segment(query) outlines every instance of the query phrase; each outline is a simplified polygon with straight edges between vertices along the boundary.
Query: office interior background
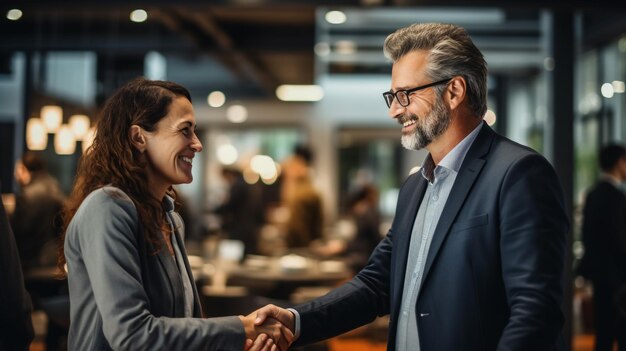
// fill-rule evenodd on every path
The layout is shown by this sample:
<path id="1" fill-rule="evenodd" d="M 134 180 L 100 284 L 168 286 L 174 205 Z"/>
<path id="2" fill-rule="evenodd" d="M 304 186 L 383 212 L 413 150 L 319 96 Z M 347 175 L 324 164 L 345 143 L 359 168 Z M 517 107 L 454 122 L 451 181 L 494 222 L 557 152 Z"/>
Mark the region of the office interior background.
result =
<path id="1" fill-rule="evenodd" d="M 391 65 L 382 54 L 383 39 L 398 28 L 417 22 L 448 22 L 464 26 L 485 55 L 489 69 L 488 123 L 498 132 L 545 155 L 555 167 L 563 185 L 572 217 L 571 250 L 568 265 L 567 330 L 570 336 L 584 332 L 584 322 L 574 319 L 582 307 L 577 295 L 585 286 L 572 273 L 580 254 L 580 209 L 585 192 L 599 176 L 596 154 L 602 144 L 611 141 L 623 142 L 626 136 L 626 6 L 606 1 L 572 1 L 565 3 L 549 1 L 419 1 L 397 0 L 309 1 L 256 0 L 184 1 L 86 1 L 16 1 L 0 5 L 0 176 L 3 194 L 17 192 L 12 166 L 25 150 L 35 150 L 45 157 L 49 169 L 69 194 L 75 170 L 103 102 L 123 83 L 137 76 L 174 81 L 190 89 L 204 151 L 194 161 L 194 182 L 177 188 L 192 207 L 204 214 L 224 198 L 224 182 L 220 174 L 222 166 L 241 167 L 248 182 L 271 186 L 280 172 L 279 164 L 297 144 L 306 143 L 314 152 L 314 181 L 323 198 L 326 226 L 330 228 L 339 217 L 347 194 L 358 182 L 372 182 L 380 189 L 379 208 L 386 219 L 392 217 L 399 185 L 427 154 L 404 150 L 399 143 L 400 127 L 389 117 L 381 93 L 389 89 Z"/>

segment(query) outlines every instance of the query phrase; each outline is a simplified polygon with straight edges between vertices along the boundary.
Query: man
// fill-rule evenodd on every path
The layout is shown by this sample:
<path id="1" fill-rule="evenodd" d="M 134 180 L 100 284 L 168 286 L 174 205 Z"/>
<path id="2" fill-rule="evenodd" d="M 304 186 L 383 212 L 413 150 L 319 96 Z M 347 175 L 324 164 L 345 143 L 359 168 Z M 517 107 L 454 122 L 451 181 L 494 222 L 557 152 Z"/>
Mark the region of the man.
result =
<path id="1" fill-rule="evenodd" d="M 33 328 L 31 318 L 32 307 L 30 298 L 24 287 L 24 282 L 19 257 L 14 238 L 2 201 L 0 201 L 0 286 L 3 286 L 0 290 L 0 351 L 9 350 L 28 350 L 30 344 L 34 336 Z"/>
<path id="2" fill-rule="evenodd" d="M 287 311 L 271 305 L 257 311 L 259 324 L 268 316 L 278 318 L 300 335 L 294 344 L 302 345 L 337 335 L 372 321 L 375 317 L 390 314 L 388 350 L 454 351 L 465 350 L 565 350 L 565 345 L 561 333 L 563 318 L 561 310 L 565 244 L 569 225 L 561 189 L 555 171 L 542 156 L 493 132 L 481 119 L 486 112 L 487 70 L 483 56 L 463 28 L 444 24 L 416 24 L 392 33 L 385 41 L 385 54 L 393 60 L 391 90 L 383 94 L 390 109 L 388 114 L 402 125 L 402 144 L 409 149 L 427 148 L 429 153 L 420 171 L 407 179 L 401 189 L 391 229 L 375 250 L 366 266 L 351 281 L 322 297 Z"/>
<path id="3" fill-rule="evenodd" d="M 260 206 L 256 200 L 253 187 L 245 181 L 242 173 L 239 169 L 227 167 L 222 169 L 222 175 L 228 186 L 228 196 L 223 203 L 213 211 L 221 217 L 221 228 L 227 234 L 229 239 L 238 240 L 244 242 L 244 257 L 248 254 L 257 254 L 257 236 L 261 214 Z"/>
<path id="4" fill-rule="evenodd" d="M 626 319 L 621 315 L 617 301 L 620 288 L 626 288 L 626 196 L 619 187 L 620 183 L 626 181 L 626 148 L 621 145 L 611 144 L 602 148 L 599 154 L 599 161 L 602 173 L 599 181 L 587 195 L 584 207 L 583 218 L 583 240 L 586 251 L 579 269 L 581 273 L 593 282 L 594 320 L 596 334 L 595 351 L 612 350 L 613 341 L 617 339 L 620 350 L 626 350 Z"/>
<path id="5" fill-rule="evenodd" d="M 44 160 L 33 152 L 25 152 L 15 165 L 15 178 L 22 190 L 16 197 L 15 210 L 10 218 L 12 227 L 14 231 L 17 245 L 22 262 L 22 268 L 26 271 L 43 266 L 55 266 L 57 257 L 58 245 L 58 239 L 60 231 L 60 215 L 64 201 L 64 196 L 56 179 L 48 173 Z"/>
<path id="6" fill-rule="evenodd" d="M 282 163 L 282 170 L 281 199 L 283 206 L 287 209 L 289 214 L 288 218 L 284 224 L 285 240 L 288 248 L 308 247 L 315 240 L 319 240 L 322 236 L 324 219 L 323 220 L 322 201 L 321 196 L 315 187 L 312 180 L 310 168 L 313 160 L 313 153 L 309 148 L 303 145 L 296 145 L 293 155 Z"/>

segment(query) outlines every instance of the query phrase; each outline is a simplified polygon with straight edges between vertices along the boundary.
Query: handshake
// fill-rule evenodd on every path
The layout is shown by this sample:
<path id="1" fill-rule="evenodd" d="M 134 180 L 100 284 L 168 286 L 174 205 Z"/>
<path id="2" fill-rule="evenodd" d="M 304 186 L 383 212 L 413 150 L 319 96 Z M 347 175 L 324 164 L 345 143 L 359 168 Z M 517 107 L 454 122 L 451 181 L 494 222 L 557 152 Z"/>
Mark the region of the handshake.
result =
<path id="1" fill-rule="evenodd" d="M 246 316 L 238 316 L 243 323 L 246 335 L 244 347 L 244 351 L 286 351 L 295 340 L 295 315 L 290 311 L 270 304 L 255 311 Z"/>

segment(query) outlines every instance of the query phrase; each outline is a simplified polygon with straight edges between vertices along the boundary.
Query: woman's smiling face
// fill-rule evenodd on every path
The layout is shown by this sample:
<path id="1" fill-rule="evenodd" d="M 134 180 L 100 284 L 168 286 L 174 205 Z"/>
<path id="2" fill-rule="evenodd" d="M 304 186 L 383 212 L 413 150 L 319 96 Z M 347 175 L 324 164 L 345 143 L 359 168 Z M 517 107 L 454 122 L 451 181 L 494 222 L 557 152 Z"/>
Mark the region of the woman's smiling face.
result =
<path id="1" fill-rule="evenodd" d="M 157 123 L 155 131 L 151 132 L 145 132 L 146 140 L 146 155 L 148 163 L 148 172 L 151 188 L 159 194 L 163 193 L 172 185 L 191 182 L 193 178 L 192 173 L 192 163 L 195 153 L 202 151 L 202 145 L 195 133 L 196 124 L 193 107 L 190 101 L 184 97 L 175 97 L 170 105 L 168 114 Z"/>

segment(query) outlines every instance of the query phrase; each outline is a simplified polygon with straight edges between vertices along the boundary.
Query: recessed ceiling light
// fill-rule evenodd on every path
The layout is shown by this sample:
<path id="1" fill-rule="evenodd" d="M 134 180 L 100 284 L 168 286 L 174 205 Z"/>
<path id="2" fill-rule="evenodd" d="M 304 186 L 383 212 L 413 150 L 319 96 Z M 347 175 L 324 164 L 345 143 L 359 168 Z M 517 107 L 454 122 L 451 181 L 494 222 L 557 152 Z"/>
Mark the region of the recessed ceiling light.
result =
<path id="1" fill-rule="evenodd" d="M 241 105 L 233 105 L 228 108 L 226 112 L 228 120 L 233 123 L 242 123 L 246 121 L 248 116 L 248 113 L 247 108 Z"/>
<path id="2" fill-rule="evenodd" d="M 6 18 L 7 16 L 7 19 L 15 21 L 20 19 L 21 18 L 23 14 L 21 10 L 17 9 L 10 9 L 7 13 Z"/>
<path id="3" fill-rule="evenodd" d="M 130 15 L 130 20 L 137 23 L 143 22 L 147 20 L 148 16 L 147 12 L 145 10 L 141 9 L 137 9 L 133 11 L 132 11 Z"/>
<path id="4" fill-rule="evenodd" d="M 606 98 L 612 98 L 614 94 L 614 89 L 612 84 L 610 83 L 604 83 L 601 87 L 601 94 Z"/>
<path id="5" fill-rule="evenodd" d="M 208 105 L 212 107 L 219 107 L 223 106 L 226 100 L 225 94 L 223 92 L 219 91 L 213 91 L 208 95 L 207 100 Z"/>
<path id="6" fill-rule="evenodd" d="M 340 11 L 330 11 L 326 13 L 325 18 L 328 23 L 335 24 L 341 24 L 346 22 L 347 18 L 344 12 Z"/>

